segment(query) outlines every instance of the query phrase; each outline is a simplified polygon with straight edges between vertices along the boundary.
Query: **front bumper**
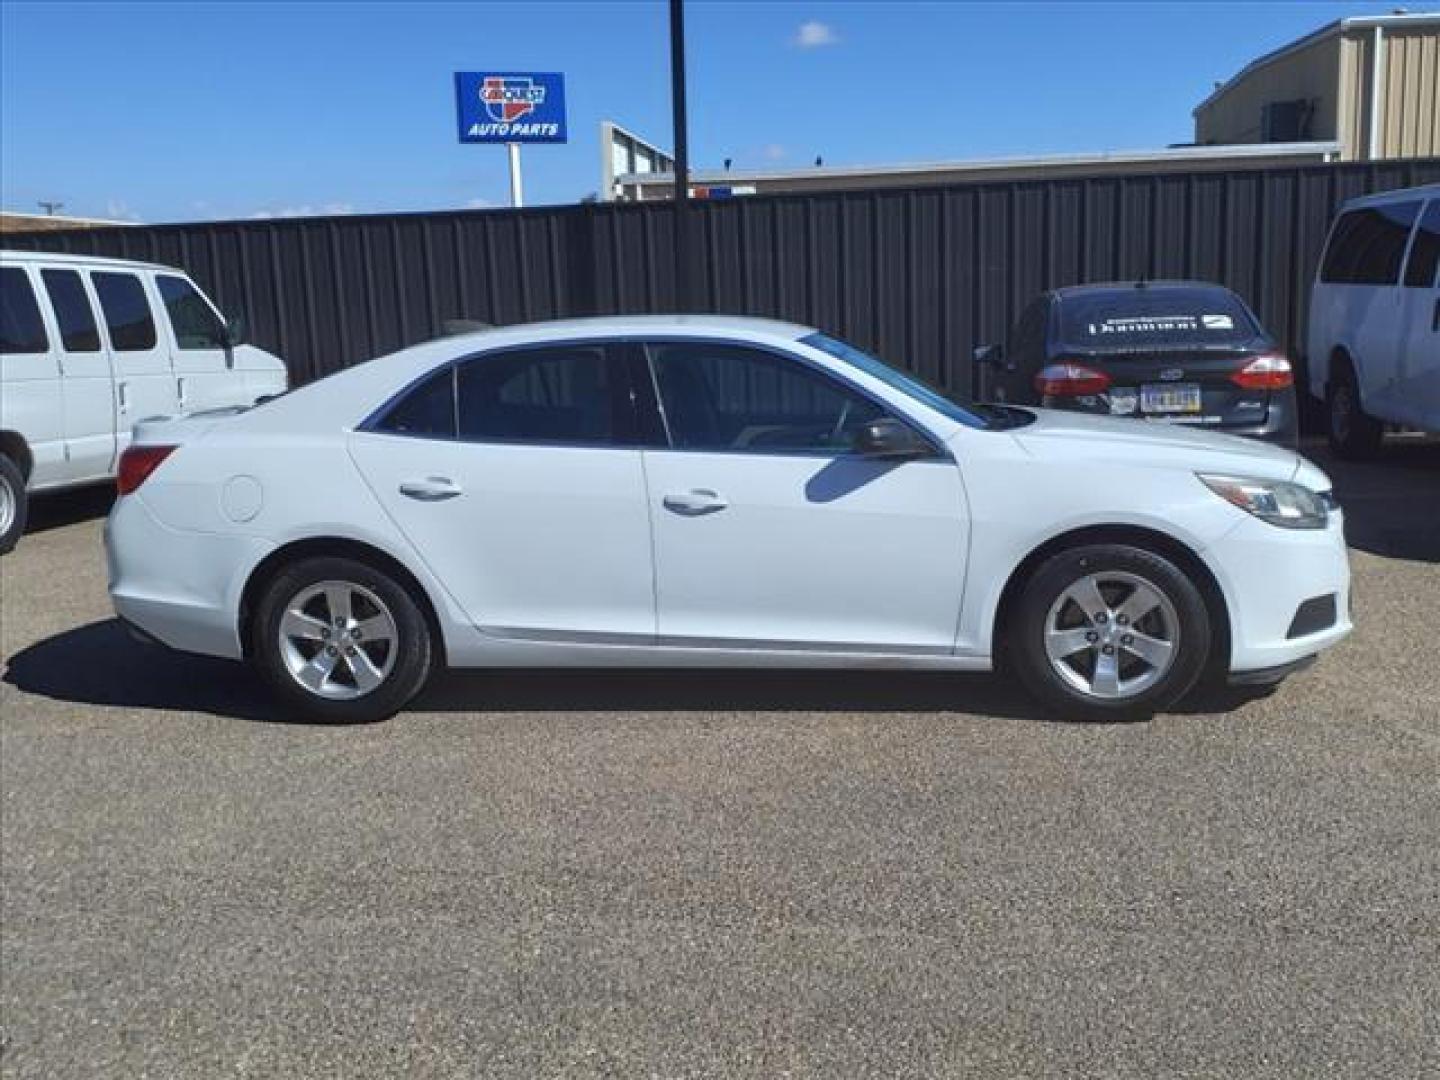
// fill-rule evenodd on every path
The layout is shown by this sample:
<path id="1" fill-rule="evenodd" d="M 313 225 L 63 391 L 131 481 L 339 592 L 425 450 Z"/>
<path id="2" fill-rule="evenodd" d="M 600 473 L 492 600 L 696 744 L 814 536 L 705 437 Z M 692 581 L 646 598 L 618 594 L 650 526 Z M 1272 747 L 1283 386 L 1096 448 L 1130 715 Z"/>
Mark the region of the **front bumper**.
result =
<path id="1" fill-rule="evenodd" d="M 1204 553 L 1207 563 L 1218 580 L 1229 608 L 1231 635 L 1230 671 L 1233 678 L 1244 673 L 1282 669 L 1314 655 L 1343 639 L 1353 629 L 1350 617 L 1350 574 L 1341 511 L 1335 510 L 1324 530 L 1286 530 L 1247 515 L 1234 529 Z M 1333 595 L 1335 620 L 1329 625 L 1296 633 L 1297 614 L 1308 601 Z"/>
<path id="2" fill-rule="evenodd" d="M 144 635 L 178 650 L 232 659 L 242 658 L 238 615 L 245 568 L 255 566 L 272 547 L 268 542 L 256 537 L 171 529 L 156 519 L 138 494 L 117 499 L 104 528 L 110 597 L 118 618 Z"/>

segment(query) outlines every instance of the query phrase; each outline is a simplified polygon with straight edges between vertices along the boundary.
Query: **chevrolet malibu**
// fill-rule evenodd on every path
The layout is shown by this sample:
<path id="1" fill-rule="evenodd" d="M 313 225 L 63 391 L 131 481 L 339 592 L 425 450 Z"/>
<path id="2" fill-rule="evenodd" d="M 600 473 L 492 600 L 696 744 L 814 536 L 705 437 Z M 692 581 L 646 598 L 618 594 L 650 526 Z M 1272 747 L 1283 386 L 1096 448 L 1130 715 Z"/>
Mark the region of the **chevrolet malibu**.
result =
<path id="1" fill-rule="evenodd" d="M 118 615 L 144 636 L 180 650 L 251 662 L 288 711 L 323 721 L 373 721 L 402 709 L 437 667 L 772 667 L 1006 670 L 1058 718 L 1094 719 L 1143 717 L 1172 704 L 1202 679 L 1274 683 L 1347 634 L 1349 577 L 1340 514 L 1325 474 L 1287 449 L 1187 429 L 1045 409 L 960 405 L 857 348 L 810 328 L 752 319 L 672 316 L 594 319 L 510 327 L 427 343 L 342 372 L 259 406 L 142 423 L 120 466 L 119 495 L 106 528 L 111 593 Z"/>

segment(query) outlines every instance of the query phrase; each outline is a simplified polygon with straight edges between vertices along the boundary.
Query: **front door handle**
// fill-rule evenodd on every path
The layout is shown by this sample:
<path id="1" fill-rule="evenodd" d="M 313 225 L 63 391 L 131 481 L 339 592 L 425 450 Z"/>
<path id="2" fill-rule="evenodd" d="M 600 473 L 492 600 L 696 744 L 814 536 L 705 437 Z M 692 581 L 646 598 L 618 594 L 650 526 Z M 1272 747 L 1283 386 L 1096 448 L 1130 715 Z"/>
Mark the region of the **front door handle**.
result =
<path id="1" fill-rule="evenodd" d="M 399 487 L 400 493 L 410 498 L 424 502 L 435 502 L 450 499 L 462 495 L 462 489 L 448 478 L 433 476 L 422 479 L 403 481 Z"/>
<path id="2" fill-rule="evenodd" d="M 686 516 L 699 516 L 725 510 L 729 505 L 728 501 L 711 489 L 693 489 L 688 491 L 667 494 L 663 499 L 663 505 L 673 512 Z"/>

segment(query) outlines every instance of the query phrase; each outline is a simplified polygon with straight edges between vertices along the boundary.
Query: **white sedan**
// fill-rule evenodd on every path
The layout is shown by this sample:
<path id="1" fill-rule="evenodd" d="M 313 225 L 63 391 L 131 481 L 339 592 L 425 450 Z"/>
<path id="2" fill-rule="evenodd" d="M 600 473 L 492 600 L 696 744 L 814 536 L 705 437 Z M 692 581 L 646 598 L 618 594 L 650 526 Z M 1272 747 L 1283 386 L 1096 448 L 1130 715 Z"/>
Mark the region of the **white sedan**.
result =
<path id="1" fill-rule="evenodd" d="M 106 528 L 111 592 L 119 616 L 146 636 L 180 650 L 252 662 L 284 704 L 301 715 L 339 722 L 383 718 L 405 706 L 437 667 L 884 667 L 981 671 L 1003 666 L 1061 718 L 1145 716 L 1176 701 L 1204 676 L 1259 683 L 1276 681 L 1349 633 L 1349 575 L 1340 513 L 1323 472 L 1288 450 L 1173 426 L 1035 409 L 962 406 L 852 346 L 810 328 L 753 319 L 675 316 L 606 318 L 517 326 L 427 343 L 339 373 L 255 408 L 142 423 L 120 467 L 120 495 Z"/>

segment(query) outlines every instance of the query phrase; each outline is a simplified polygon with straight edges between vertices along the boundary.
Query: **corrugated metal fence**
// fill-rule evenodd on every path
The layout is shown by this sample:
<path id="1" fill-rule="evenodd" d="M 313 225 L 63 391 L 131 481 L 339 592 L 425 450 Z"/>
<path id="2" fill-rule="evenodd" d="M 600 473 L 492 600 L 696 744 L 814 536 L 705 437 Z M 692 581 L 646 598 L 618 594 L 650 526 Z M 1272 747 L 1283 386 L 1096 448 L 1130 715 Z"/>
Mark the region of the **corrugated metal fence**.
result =
<path id="1" fill-rule="evenodd" d="M 1246 297 L 1272 331 L 1300 356 L 1308 288 L 1334 208 L 1353 194 L 1440 181 L 1440 158 L 1409 161 L 1183 174 L 1148 174 L 745 198 L 692 204 L 685 216 L 690 256 L 679 288 L 673 253 L 676 208 L 669 203 L 162 225 L 6 236 L 6 246 L 113 255 L 185 267 L 229 313 L 244 312 L 253 341 L 285 358 L 297 383 L 437 335 L 447 319 L 467 318 L 502 324 L 562 316 L 687 310 L 773 316 L 810 324 L 842 336 L 959 394 L 969 392 L 973 346 L 1001 339 L 1023 303 L 1045 288 L 1086 281 L 1183 276 L 1222 282 Z"/>

